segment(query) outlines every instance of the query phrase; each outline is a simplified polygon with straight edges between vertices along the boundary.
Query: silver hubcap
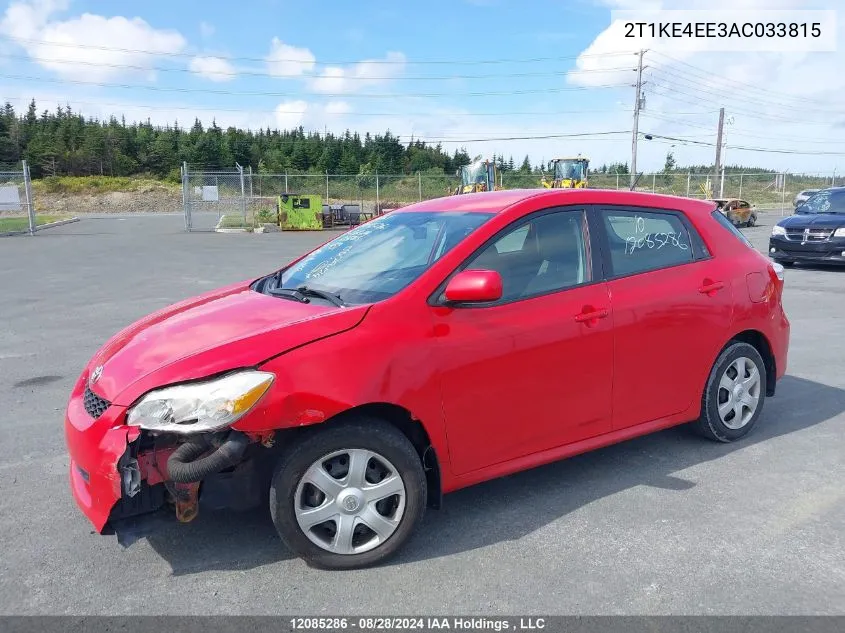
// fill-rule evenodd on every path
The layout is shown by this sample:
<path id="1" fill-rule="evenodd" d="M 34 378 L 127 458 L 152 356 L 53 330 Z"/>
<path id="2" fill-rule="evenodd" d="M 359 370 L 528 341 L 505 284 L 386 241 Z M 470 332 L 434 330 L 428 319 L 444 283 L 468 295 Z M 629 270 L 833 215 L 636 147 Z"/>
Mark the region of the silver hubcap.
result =
<path id="1" fill-rule="evenodd" d="M 395 467 L 385 458 L 377 453 L 361 449 L 348 449 L 329 454 L 314 462 L 306 471 L 298 485 L 294 499 L 296 519 L 303 532 L 313 543 L 330 552 L 345 555 L 362 553 L 373 549 L 384 543 L 398 527 L 405 510 L 406 492 L 403 480 Z"/>
<path id="2" fill-rule="evenodd" d="M 728 428 L 736 430 L 745 426 L 752 418 L 757 410 L 761 393 L 761 379 L 759 371 L 755 363 L 747 357 L 740 357 L 730 364 L 720 380 L 718 395 L 718 412 L 721 420 Z"/>

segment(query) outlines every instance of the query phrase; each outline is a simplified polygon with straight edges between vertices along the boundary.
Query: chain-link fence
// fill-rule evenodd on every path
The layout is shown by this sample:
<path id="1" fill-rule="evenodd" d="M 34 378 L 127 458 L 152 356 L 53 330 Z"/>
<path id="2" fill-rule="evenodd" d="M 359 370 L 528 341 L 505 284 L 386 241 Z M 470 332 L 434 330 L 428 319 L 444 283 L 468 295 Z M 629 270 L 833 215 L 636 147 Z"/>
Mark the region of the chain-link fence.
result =
<path id="1" fill-rule="evenodd" d="M 12 166 L 0 167 L 0 234 L 8 234 L 24 232 L 34 234 L 38 227 L 38 219 L 35 213 L 29 167 L 25 160 L 16 169 Z"/>
<path id="2" fill-rule="evenodd" d="M 189 170 L 187 164 L 182 165 L 182 191 L 186 231 L 211 231 L 217 228 L 241 228 L 247 226 L 250 213 L 256 205 L 260 204 L 260 197 L 256 199 L 250 176 L 251 171 L 247 172 L 239 166 L 234 171 L 210 171 L 194 172 Z"/>
<path id="3" fill-rule="evenodd" d="M 319 196 L 326 227 L 350 222 L 348 208 L 366 218 L 416 202 L 453 194 L 460 181 L 456 176 L 436 173 L 423 173 L 400 175 L 368 174 L 346 175 L 342 174 L 288 173 L 275 174 L 255 173 L 248 167 L 225 171 L 193 171 L 186 163 L 182 167 L 182 193 L 186 229 L 192 231 L 255 226 L 275 216 L 279 197 L 284 194 Z M 791 213 L 795 196 L 802 191 L 836 185 L 835 174 L 728 173 L 724 175 L 676 172 L 639 174 L 634 190 L 694 198 L 743 198 L 761 209 L 780 210 L 781 214 Z M 505 171 L 497 174 L 497 186 L 503 189 L 537 189 L 542 187 L 542 174 L 535 172 Z M 631 174 L 595 172 L 588 176 L 589 188 L 627 190 L 631 188 Z"/>

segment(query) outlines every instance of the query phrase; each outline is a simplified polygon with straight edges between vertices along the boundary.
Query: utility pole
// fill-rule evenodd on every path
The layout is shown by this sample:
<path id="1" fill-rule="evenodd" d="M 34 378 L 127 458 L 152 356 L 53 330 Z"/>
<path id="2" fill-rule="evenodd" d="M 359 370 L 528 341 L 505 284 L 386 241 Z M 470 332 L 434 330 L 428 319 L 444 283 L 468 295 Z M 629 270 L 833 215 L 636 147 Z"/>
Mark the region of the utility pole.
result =
<path id="1" fill-rule="evenodd" d="M 716 147 L 715 168 L 715 176 L 719 178 L 722 170 L 721 166 L 722 156 L 723 133 L 724 127 L 724 113 L 725 115 L 724 107 L 720 108 Z"/>
<path id="2" fill-rule="evenodd" d="M 638 61 L 636 87 L 635 97 L 632 142 L 632 153 L 630 181 L 630 186 L 632 190 L 636 184 L 637 164 L 638 127 L 641 102 L 642 77 L 643 63 L 643 58 L 645 51 L 641 49 L 638 53 Z"/>

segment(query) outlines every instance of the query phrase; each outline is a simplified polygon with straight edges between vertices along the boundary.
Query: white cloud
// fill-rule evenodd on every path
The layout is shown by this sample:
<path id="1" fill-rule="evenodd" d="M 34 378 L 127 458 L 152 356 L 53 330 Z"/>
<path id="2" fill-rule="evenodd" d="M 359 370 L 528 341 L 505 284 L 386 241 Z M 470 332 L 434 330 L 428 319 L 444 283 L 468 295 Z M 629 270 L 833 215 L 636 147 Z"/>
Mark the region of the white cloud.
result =
<path id="1" fill-rule="evenodd" d="M 343 92 L 347 82 L 345 70 L 339 67 L 327 67 L 322 70 L 319 76 L 310 81 L 310 88 L 317 92 L 338 94 Z"/>
<path id="2" fill-rule="evenodd" d="M 269 73 L 278 77 L 296 77 L 309 72 L 315 67 L 316 59 L 311 51 L 306 48 L 299 48 L 289 45 L 274 37 L 271 43 L 271 50 L 265 59 Z"/>
<path id="3" fill-rule="evenodd" d="M 344 101 L 330 101 L 324 106 L 324 110 L 326 114 L 331 115 L 341 115 L 349 113 L 351 111 L 351 107 L 349 103 Z"/>
<path id="4" fill-rule="evenodd" d="M 200 33 L 203 38 L 209 38 L 213 36 L 216 31 L 215 27 L 211 24 L 203 20 L 200 24 Z"/>
<path id="5" fill-rule="evenodd" d="M 608 12 L 608 25 L 582 52 L 566 82 L 588 88 L 607 84 L 634 85 L 637 49 L 645 48 L 644 92 L 647 101 L 639 131 L 714 144 L 719 107 L 725 107 L 727 116 L 734 116 L 734 124 L 728 127 L 726 161 L 730 164 L 758 165 L 775 169 L 832 170 L 843 157 L 778 154 L 732 149 L 732 145 L 747 147 L 840 152 L 845 134 L 834 127 L 834 122 L 845 120 L 845 109 L 839 96 L 845 88 L 845 76 L 840 71 L 841 53 L 760 52 L 750 53 L 711 52 L 712 43 L 702 38 L 691 49 L 690 42 L 626 38 L 621 22 L 611 26 Z M 713 12 L 714 22 L 727 19 L 731 10 L 801 10 L 809 8 L 805 0 L 597 0 L 611 10 L 707 10 Z M 713 163 L 716 147 L 676 141 L 672 150 L 680 164 Z M 660 170 L 671 141 L 640 142 L 639 168 Z M 828 0 L 826 9 L 845 10 L 845 0 Z M 837 23 L 838 40 L 845 36 L 845 21 Z M 622 98 L 633 105 L 633 87 Z M 620 149 L 619 159 L 626 160 L 626 152 Z"/>
<path id="6" fill-rule="evenodd" d="M 302 100 L 297 100 L 279 103 L 275 109 L 275 125 L 281 129 L 292 129 L 298 127 L 304 120 L 308 110 L 308 103 Z"/>
<path id="7" fill-rule="evenodd" d="M 327 94 L 340 94 L 356 92 L 365 88 L 386 83 L 401 76 L 404 72 L 406 61 L 405 55 L 400 52 L 389 52 L 382 60 L 365 60 L 347 67 L 330 66 L 323 69 L 319 76 L 312 79 L 309 83 L 309 87 L 316 92 Z"/>
<path id="8" fill-rule="evenodd" d="M 50 19 L 58 12 L 68 9 L 69 0 L 24 0 L 10 4 L 0 22 L 0 33 L 15 39 L 36 63 L 64 78 L 97 81 L 104 81 L 129 74 L 133 71 L 119 66 L 139 67 L 141 72 L 151 78 L 155 75 L 151 70 L 157 57 L 182 51 L 188 43 L 178 31 L 157 29 L 141 18 L 107 17 L 87 13 L 65 20 Z M 102 65 L 105 56 L 109 66 Z"/>
<path id="9" fill-rule="evenodd" d="M 189 69 L 193 72 L 212 81 L 219 82 L 229 81 L 235 78 L 236 72 L 233 66 L 224 58 L 212 56 L 197 56 L 192 58 L 189 64 Z"/>

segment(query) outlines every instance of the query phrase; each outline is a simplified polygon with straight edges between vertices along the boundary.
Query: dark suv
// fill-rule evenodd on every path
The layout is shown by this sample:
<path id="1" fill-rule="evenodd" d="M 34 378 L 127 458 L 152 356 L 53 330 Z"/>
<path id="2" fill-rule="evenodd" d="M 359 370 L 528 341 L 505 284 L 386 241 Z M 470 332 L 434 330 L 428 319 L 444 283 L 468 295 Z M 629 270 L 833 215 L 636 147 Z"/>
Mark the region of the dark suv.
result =
<path id="1" fill-rule="evenodd" d="M 773 227 L 769 245 L 769 257 L 787 267 L 798 261 L 845 264 L 845 187 L 837 187 L 823 190 L 816 193 L 805 202 L 797 207 L 794 215 L 784 218 Z"/>

